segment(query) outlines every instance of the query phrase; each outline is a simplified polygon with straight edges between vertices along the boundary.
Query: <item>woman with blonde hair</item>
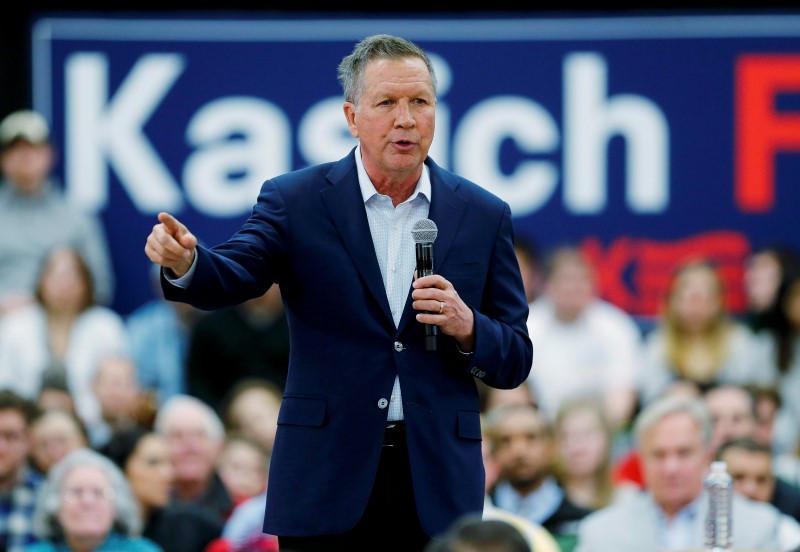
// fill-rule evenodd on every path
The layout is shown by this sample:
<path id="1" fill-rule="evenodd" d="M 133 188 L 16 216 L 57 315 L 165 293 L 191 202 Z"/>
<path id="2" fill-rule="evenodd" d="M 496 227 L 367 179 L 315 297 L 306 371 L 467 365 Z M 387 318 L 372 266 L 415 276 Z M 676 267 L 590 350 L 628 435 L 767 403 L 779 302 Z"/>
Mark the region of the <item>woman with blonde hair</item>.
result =
<path id="1" fill-rule="evenodd" d="M 769 385 L 775 381 L 776 372 L 765 342 L 732 316 L 725 303 L 725 287 L 720 271 L 709 259 L 690 259 L 679 266 L 672 279 L 665 298 L 658 326 L 646 338 L 645 359 L 640 381 L 640 398 L 643 406 L 675 385 L 688 383 L 702 390 L 718 383 Z"/>
<path id="2" fill-rule="evenodd" d="M 556 476 L 568 498 L 574 503 L 582 507 L 595 510 L 608 505 L 614 497 L 615 489 L 611 475 L 614 432 L 606 416 L 601 397 L 582 397 L 568 400 L 562 403 L 557 413 L 554 425 L 557 450 Z"/>

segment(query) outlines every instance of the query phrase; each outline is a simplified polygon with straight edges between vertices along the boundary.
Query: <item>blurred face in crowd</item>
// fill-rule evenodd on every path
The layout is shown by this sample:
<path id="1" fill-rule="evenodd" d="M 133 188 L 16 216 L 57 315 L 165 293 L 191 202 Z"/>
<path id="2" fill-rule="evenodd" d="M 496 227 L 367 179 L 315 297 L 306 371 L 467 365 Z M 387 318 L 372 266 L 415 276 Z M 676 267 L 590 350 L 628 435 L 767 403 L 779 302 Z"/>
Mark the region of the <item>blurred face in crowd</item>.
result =
<path id="1" fill-rule="evenodd" d="M 111 419 L 130 417 L 134 415 L 139 402 L 140 392 L 136 376 L 136 366 L 130 358 L 122 357 L 107 357 L 99 362 L 93 385 L 93 391 L 100 405 L 104 418 Z"/>
<path id="2" fill-rule="evenodd" d="M 558 252 L 553 260 L 546 284 L 546 293 L 553 302 L 555 309 L 555 313 L 559 320 L 570 322 L 577 318 L 595 297 L 595 288 L 594 275 L 592 269 L 578 251 Z"/>
<path id="3" fill-rule="evenodd" d="M 639 447 L 645 484 L 666 514 L 672 516 L 699 496 L 703 489 L 703 479 L 710 461 L 710 454 L 703 440 L 701 427 L 691 415 L 681 412 L 677 412 L 667 415 L 641 436 Z"/>
<path id="4" fill-rule="evenodd" d="M 71 412 L 76 412 L 75 402 L 73 397 L 67 389 L 53 387 L 48 388 L 42 388 L 37 396 L 36 403 L 39 408 L 43 410 L 63 410 Z"/>
<path id="5" fill-rule="evenodd" d="M 169 455 L 167 440 L 161 435 L 154 433 L 149 433 L 140 439 L 126 463 L 124 471 L 132 489 L 134 495 L 144 508 L 161 508 L 167 505 L 170 499 L 175 473 Z"/>
<path id="6" fill-rule="evenodd" d="M 50 312 L 58 314 L 71 314 L 83 311 L 91 302 L 91 291 L 88 281 L 89 275 L 76 252 L 67 248 L 60 248 L 53 251 L 48 258 L 45 265 L 39 281 L 39 294 L 43 303 Z"/>
<path id="7" fill-rule="evenodd" d="M 589 476 L 597 473 L 607 464 L 610 453 L 610 444 L 607 430 L 597 412 L 589 408 L 576 408 L 563 417 L 557 427 L 556 434 L 560 456 L 564 468 L 567 473 L 576 476 Z"/>
<path id="8" fill-rule="evenodd" d="M 551 474 L 554 460 L 554 445 L 549 429 L 539 413 L 532 407 L 512 407 L 492 428 L 492 455 L 497 465 L 499 478 L 506 480 L 516 489 L 524 494 L 535 490 Z"/>
<path id="9" fill-rule="evenodd" d="M 519 266 L 526 295 L 526 299 L 530 304 L 540 295 L 543 284 L 543 280 L 542 269 L 537 260 L 531 257 L 529 253 L 516 245 L 515 252 Z"/>
<path id="10" fill-rule="evenodd" d="M 168 444 L 170 457 L 175 470 L 176 483 L 192 485 L 208 481 L 213 473 L 221 445 L 221 436 L 212 435 L 208 414 L 197 405 L 193 404 L 182 404 L 175 407 L 165 425 L 165 434 Z"/>
<path id="11" fill-rule="evenodd" d="M 782 268 L 778 258 L 774 252 L 764 251 L 753 254 L 746 262 L 743 280 L 745 293 L 749 309 L 758 312 L 764 311 L 772 305 L 777 295 L 782 276 Z"/>
<path id="12" fill-rule="evenodd" d="M 228 417 L 233 423 L 236 430 L 257 440 L 263 444 L 268 451 L 272 450 L 277 429 L 278 412 L 280 407 L 281 397 L 263 388 L 254 387 L 244 391 L 230 404 Z"/>
<path id="13" fill-rule="evenodd" d="M 713 428 L 713 440 L 712 447 L 715 449 L 726 440 L 745 437 L 751 437 L 755 434 L 756 426 L 756 421 L 751 397 L 746 390 L 733 386 L 713 388 L 706 393 L 704 399 L 712 420 Z"/>
<path id="14" fill-rule="evenodd" d="M 114 492 L 109 479 L 103 470 L 97 466 L 88 465 L 74 467 L 64 479 L 61 490 L 61 503 L 57 514 L 57 518 L 67 536 L 68 543 L 92 543 L 104 540 L 112 528 L 115 516 Z M 79 547 L 73 545 L 73 549 Z"/>
<path id="15" fill-rule="evenodd" d="M 0 411 L 0 487 L 6 488 L 14 484 L 21 467 L 25 464 L 29 450 L 29 433 L 25 419 L 22 413 L 14 409 L 7 408 Z"/>
<path id="16" fill-rule="evenodd" d="M 229 492 L 235 497 L 250 497 L 255 496 L 266 490 L 267 482 L 267 469 L 268 459 L 264 452 L 254 445 L 244 440 L 232 439 L 226 443 L 220 456 L 218 467 L 219 474 Z"/>
<path id="17" fill-rule="evenodd" d="M 34 144 L 25 140 L 17 140 L 5 148 L 0 155 L 0 171 L 24 194 L 33 194 L 38 191 L 50 172 L 54 161 L 54 153 L 52 147 L 48 144 Z"/>
<path id="18" fill-rule="evenodd" d="M 742 448 L 733 447 L 725 450 L 720 459 L 727 463 L 727 470 L 733 480 L 735 491 L 753 500 L 763 502 L 770 502 L 775 488 L 775 477 L 773 473 L 771 456 L 768 452 L 752 451 Z"/>
<path id="19" fill-rule="evenodd" d="M 505 406 L 518 405 L 533 405 L 533 396 L 529 385 L 524 382 L 516 388 L 509 389 L 487 388 L 485 407 L 486 411 Z"/>
<path id="20" fill-rule="evenodd" d="M 800 328 L 800 280 L 795 280 L 790 286 L 786 295 L 783 301 L 783 308 L 789 321 L 794 328 Z"/>
<path id="21" fill-rule="evenodd" d="M 684 330 L 691 333 L 700 333 L 707 329 L 721 316 L 723 309 L 723 299 L 721 285 L 716 274 L 712 268 L 703 264 L 695 264 L 681 270 L 674 283 L 670 295 L 670 311 L 680 327 Z"/>
<path id="22" fill-rule="evenodd" d="M 754 438 L 759 442 L 770 446 L 773 442 L 774 430 L 776 420 L 779 410 L 779 397 L 772 395 L 762 395 L 756 398 L 756 425 L 754 433 Z"/>
<path id="23" fill-rule="evenodd" d="M 46 412 L 34 422 L 31 428 L 33 445 L 31 454 L 36 466 L 46 474 L 52 466 L 62 459 L 70 452 L 89 445 L 76 419 L 68 413 L 61 410 L 51 410 Z"/>

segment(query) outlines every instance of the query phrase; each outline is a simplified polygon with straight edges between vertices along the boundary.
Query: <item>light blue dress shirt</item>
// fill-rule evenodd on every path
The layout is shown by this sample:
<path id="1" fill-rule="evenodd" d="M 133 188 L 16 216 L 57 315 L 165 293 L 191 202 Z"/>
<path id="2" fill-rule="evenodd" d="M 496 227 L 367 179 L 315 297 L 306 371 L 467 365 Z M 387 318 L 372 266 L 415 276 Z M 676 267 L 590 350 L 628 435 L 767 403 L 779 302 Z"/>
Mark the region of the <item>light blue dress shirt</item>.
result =
<path id="1" fill-rule="evenodd" d="M 408 199 L 395 207 L 390 197 L 378 193 L 364 168 L 359 144 L 355 151 L 358 178 L 374 245 L 395 326 L 399 323 L 406 300 L 410 292 L 416 263 L 415 245 L 411 233 L 414 223 L 428 216 L 430 206 L 431 190 L 430 176 L 427 165 L 423 165 L 423 171 L 414 191 Z M 387 415 L 387 421 L 403 420 L 403 411 L 399 379 L 396 376 Z M 186 275 L 179 278 L 166 277 L 172 284 L 185 288 L 191 280 L 197 261 L 197 256 Z"/>
<path id="2" fill-rule="evenodd" d="M 361 157 L 360 145 L 356 147 L 355 155 L 359 182 L 374 245 L 395 326 L 399 323 L 410 289 L 416 264 L 415 246 L 411 233 L 413 226 L 417 221 L 428 217 L 431 194 L 431 184 L 427 165 L 423 165 L 423 171 L 414 191 L 409 198 L 395 207 L 389 196 L 378 194 L 365 169 Z M 399 380 L 396 376 L 388 410 L 387 420 L 392 421 L 404 419 Z"/>
<path id="3" fill-rule="evenodd" d="M 676 515 L 669 521 L 661 508 L 656 505 L 656 510 L 658 513 L 658 532 L 657 536 L 660 550 L 681 550 L 695 548 L 696 546 L 694 529 L 695 525 L 694 521 L 699 511 L 699 498 L 678 511 Z"/>

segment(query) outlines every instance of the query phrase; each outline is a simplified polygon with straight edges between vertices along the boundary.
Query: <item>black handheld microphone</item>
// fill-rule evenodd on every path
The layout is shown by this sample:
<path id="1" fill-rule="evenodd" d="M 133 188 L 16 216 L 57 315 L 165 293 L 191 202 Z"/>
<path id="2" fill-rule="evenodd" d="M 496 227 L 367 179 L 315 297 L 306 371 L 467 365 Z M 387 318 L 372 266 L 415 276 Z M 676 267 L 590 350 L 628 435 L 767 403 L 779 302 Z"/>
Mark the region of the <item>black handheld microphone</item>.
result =
<path id="1" fill-rule="evenodd" d="M 411 233 L 415 243 L 416 255 L 416 268 L 418 277 L 434 275 L 433 243 L 437 237 L 438 229 L 435 223 L 429 219 L 421 219 L 414 223 Z M 437 351 L 437 346 L 438 326 L 425 323 L 425 351 Z"/>

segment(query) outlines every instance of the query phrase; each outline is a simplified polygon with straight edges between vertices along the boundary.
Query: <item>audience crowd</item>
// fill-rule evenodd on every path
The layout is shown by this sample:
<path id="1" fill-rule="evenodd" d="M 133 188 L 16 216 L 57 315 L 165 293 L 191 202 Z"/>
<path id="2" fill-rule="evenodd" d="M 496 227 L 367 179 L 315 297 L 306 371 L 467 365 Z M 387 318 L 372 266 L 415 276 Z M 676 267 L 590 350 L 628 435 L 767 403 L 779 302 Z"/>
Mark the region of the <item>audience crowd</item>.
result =
<path id="1" fill-rule="evenodd" d="M 243 305 L 209 313 L 162 299 L 155 267 L 152 300 L 124 316 L 112 308 L 114 278 L 101 222 L 68 203 L 51 173 L 54 153 L 46 121 L 33 111 L 10 114 L 0 125 L 0 549 L 11 552 L 56 550 L 204 552 L 279 551 L 276 537 L 261 533 L 269 466 L 288 365 L 289 339 L 278 286 Z M 561 245 L 546 252 L 521 239 L 517 250 L 530 305 L 529 330 L 535 349 L 530 379 L 513 390 L 490 389 L 479 382 L 487 491 L 483 515 L 464 518 L 431 543 L 430 550 L 531 550 L 538 552 L 701 550 L 706 499 L 702 481 L 712 459 L 725 461 L 735 482 L 734 537 L 739 548 L 787 552 L 800 548 L 800 329 L 800 255 L 784 245 L 754 249 L 741 268 L 746 311 L 734 312 L 726 305 L 726 280 L 712 257 L 679 259 L 663 295 L 660 311 L 647 320 L 624 311 L 601 297 L 596 267 L 577 245 Z"/>

